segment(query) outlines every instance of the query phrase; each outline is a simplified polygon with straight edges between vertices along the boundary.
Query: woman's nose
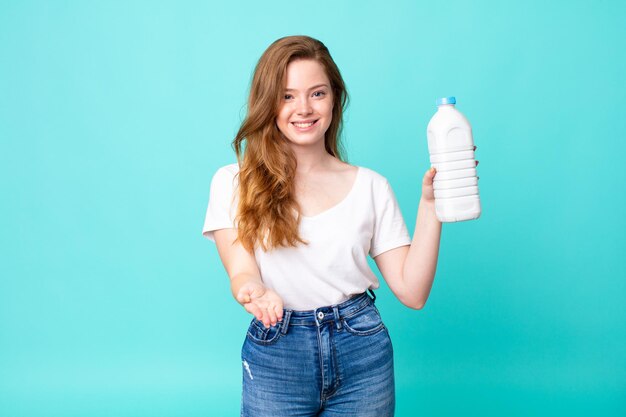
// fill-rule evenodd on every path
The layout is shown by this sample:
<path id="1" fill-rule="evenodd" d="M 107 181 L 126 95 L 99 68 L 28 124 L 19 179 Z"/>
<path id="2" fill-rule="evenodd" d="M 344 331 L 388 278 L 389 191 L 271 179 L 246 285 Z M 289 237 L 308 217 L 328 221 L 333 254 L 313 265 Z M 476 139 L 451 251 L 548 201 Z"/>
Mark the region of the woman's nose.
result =
<path id="1" fill-rule="evenodd" d="M 302 98 L 304 99 L 299 100 L 297 105 L 297 109 L 296 109 L 298 114 L 307 114 L 311 113 L 312 110 L 308 99 L 306 98 Z"/>

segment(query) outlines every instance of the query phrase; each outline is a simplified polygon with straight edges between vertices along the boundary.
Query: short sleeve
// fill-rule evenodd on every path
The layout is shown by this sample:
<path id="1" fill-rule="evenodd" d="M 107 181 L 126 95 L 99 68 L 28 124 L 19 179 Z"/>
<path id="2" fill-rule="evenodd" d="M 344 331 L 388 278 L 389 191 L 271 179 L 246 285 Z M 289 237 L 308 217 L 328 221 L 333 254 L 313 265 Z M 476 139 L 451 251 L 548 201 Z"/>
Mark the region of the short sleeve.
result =
<path id="1" fill-rule="evenodd" d="M 202 232 L 203 236 L 210 240 L 215 241 L 214 234 L 215 230 L 226 228 L 235 228 L 234 219 L 236 212 L 238 196 L 234 192 L 236 188 L 236 182 L 235 173 L 229 166 L 219 168 L 215 173 L 211 181 L 209 200 Z"/>
<path id="2" fill-rule="evenodd" d="M 369 254 L 373 258 L 382 253 L 397 247 L 411 244 L 411 239 L 397 200 L 393 191 L 387 180 L 385 179 L 382 191 L 376 194 L 374 207 L 375 215 L 375 221 L 373 234 L 371 242 Z"/>

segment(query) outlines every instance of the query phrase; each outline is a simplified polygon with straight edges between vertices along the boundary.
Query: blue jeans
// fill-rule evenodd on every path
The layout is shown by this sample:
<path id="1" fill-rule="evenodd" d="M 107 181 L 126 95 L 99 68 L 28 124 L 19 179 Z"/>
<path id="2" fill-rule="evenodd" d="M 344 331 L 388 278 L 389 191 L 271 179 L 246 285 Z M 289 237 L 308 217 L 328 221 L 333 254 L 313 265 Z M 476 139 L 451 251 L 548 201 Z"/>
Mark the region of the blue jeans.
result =
<path id="1" fill-rule="evenodd" d="M 372 291 L 372 297 L 363 293 L 337 305 L 321 307 L 310 311 L 284 310 L 282 320 L 268 329 L 254 317 L 250 323 L 242 349 L 243 388 L 242 393 L 241 416 L 251 417 L 322 416 L 386 417 L 395 415 L 395 387 L 392 343 L 388 332 L 374 303 L 375 297 Z"/>

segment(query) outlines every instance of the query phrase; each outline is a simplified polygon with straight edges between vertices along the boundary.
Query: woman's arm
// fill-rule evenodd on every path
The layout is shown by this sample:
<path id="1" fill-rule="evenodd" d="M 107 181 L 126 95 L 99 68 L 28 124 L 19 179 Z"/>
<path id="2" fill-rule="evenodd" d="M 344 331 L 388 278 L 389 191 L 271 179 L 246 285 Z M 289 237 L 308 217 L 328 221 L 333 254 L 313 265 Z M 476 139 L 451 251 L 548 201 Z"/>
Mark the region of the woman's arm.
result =
<path id="1" fill-rule="evenodd" d="M 215 240 L 220 258 L 231 281 L 231 291 L 234 297 L 245 309 L 268 327 L 275 324 L 282 319 L 283 302 L 280 296 L 274 291 L 265 287 L 262 280 L 254 254 L 248 253 L 239 242 L 233 243 L 237 235 L 236 229 L 232 228 L 218 229 L 214 233 Z"/>
<path id="2" fill-rule="evenodd" d="M 405 297 L 415 308 L 420 309 L 425 305 L 431 290 L 436 271 L 439 249 L 442 224 L 435 216 L 434 200 L 429 200 L 422 197 L 419 204 L 414 235 L 403 265 L 403 278 L 405 289 L 408 293 Z"/>
<path id="3" fill-rule="evenodd" d="M 425 304 L 431 290 L 436 270 L 441 232 L 441 222 L 435 217 L 434 196 L 432 185 L 435 170 L 433 168 L 428 170 L 424 176 L 422 187 L 422 196 L 419 203 L 416 224 L 411 246 L 402 246 L 385 252 L 374 258 L 377 265 L 389 287 L 399 300 L 408 307 L 415 309 L 421 309 Z"/>
<path id="4" fill-rule="evenodd" d="M 430 168 L 424 175 L 422 186 L 422 194 L 419 204 L 415 230 L 411 245 L 399 247 L 380 254 L 374 259 L 385 280 L 392 291 L 401 302 L 410 308 L 419 309 L 423 308 L 429 296 L 435 276 L 439 250 L 442 223 L 435 216 L 435 203 L 433 181 L 436 172 L 435 168 Z M 479 161 L 475 161 L 477 166 Z"/>

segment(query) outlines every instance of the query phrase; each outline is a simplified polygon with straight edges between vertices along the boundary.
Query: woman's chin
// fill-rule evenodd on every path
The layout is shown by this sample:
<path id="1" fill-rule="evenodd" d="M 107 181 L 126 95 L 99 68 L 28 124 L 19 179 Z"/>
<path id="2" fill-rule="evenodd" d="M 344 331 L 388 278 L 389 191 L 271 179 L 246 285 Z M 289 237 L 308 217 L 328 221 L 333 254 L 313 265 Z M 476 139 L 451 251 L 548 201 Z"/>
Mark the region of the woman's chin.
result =
<path id="1" fill-rule="evenodd" d="M 289 142 L 295 145 L 300 146 L 312 146 L 318 144 L 319 142 L 324 143 L 324 136 L 318 137 L 311 136 L 305 137 L 302 135 L 290 135 L 288 138 Z"/>

